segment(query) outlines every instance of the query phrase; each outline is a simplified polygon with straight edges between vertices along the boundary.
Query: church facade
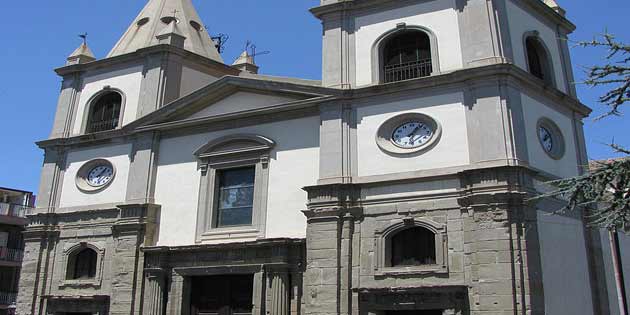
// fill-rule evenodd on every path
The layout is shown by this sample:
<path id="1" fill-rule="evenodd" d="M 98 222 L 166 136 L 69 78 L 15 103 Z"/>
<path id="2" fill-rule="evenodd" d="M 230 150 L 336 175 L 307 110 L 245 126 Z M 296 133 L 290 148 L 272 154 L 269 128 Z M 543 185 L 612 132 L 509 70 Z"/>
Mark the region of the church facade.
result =
<path id="1" fill-rule="evenodd" d="M 150 0 L 106 58 L 97 60 L 84 43 L 57 72 L 63 81 L 51 136 L 38 144 L 45 152 L 38 203 L 24 236 L 26 246 L 17 305 L 19 314 L 281 315 L 296 314 L 452 315 L 479 314 L 607 314 L 600 276 L 601 264 L 598 235 L 587 230 L 580 216 L 550 215 L 562 205 L 558 200 L 528 201 L 547 181 L 581 174 L 587 162 L 582 121 L 591 111 L 577 100 L 567 37 L 575 28 L 555 2 L 530 0 L 324 0 L 310 12 L 323 23 L 323 62 L 322 81 L 263 76 L 246 51 L 233 65 L 224 62 L 190 0 Z"/>

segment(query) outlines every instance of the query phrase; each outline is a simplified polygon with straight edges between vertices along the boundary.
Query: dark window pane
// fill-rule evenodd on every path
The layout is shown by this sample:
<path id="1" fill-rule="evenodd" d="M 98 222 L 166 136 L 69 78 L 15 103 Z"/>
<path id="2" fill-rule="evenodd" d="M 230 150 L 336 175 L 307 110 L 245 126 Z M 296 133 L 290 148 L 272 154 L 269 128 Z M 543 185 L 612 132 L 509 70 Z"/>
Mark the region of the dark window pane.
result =
<path id="1" fill-rule="evenodd" d="M 110 130 L 118 127 L 121 107 L 122 99 L 120 94 L 113 92 L 101 96 L 92 107 L 89 117 L 87 129 L 88 132 L 96 132 Z"/>
<path id="2" fill-rule="evenodd" d="M 218 198 L 217 205 L 217 227 L 225 226 L 252 225 L 252 220 L 255 168 L 253 167 L 242 168 L 220 171 L 219 176 Z"/>
<path id="3" fill-rule="evenodd" d="M 391 266 L 398 266 L 430 265 L 436 263 L 436 259 L 435 236 L 433 232 L 421 227 L 417 227 L 404 230 L 393 236 L 391 240 Z"/>
<path id="4" fill-rule="evenodd" d="M 96 273 L 97 253 L 91 249 L 87 248 L 75 255 L 74 266 L 74 270 L 73 279 L 91 279 L 95 277 Z"/>
<path id="5" fill-rule="evenodd" d="M 536 40 L 532 38 L 528 38 L 526 41 L 526 45 L 527 55 L 530 73 L 535 76 L 545 81 L 544 67 L 546 62 L 546 54 L 540 45 Z"/>
<path id="6" fill-rule="evenodd" d="M 391 82 L 404 80 L 427 76 L 431 75 L 432 71 L 431 48 L 429 36 L 425 33 L 420 31 L 404 31 L 388 40 L 383 49 L 383 55 L 385 82 Z"/>

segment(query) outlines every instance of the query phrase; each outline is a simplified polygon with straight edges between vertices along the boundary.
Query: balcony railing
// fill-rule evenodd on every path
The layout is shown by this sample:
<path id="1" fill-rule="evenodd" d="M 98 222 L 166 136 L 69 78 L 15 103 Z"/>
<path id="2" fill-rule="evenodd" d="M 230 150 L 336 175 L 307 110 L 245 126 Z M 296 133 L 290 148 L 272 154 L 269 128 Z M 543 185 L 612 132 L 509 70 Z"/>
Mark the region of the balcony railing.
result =
<path id="1" fill-rule="evenodd" d="M 19 205 L 6 203 L 0 203 L 0 215 L 25 218 L 30 212 L 32 208 L 28 206 Z"/>
<path id="2" fill-rule="evenodd" d="M 19 249 L 15 249 L 4 247 L 0 247 L 0 261 L 19 262 L 21 262 L 23 258 L 24 252 L 23 250 Z"/>
<path id="3" fill-rule="evenodd" d="M 385 66 L 384 70 L 385 74 L 385 83 L 394 82 L 412 79 L 422 77 L 430 76 L 433 70 L 432 67 L 432 59 L 426 59 L 424 60 L 416 61 L 412 62 L 393 65 L 389 65 Z"/>
<path id="4" fill-rule="evenodd" d="M 90 122 L 88 126 L 88 132 L 91 133 L 99 132 L 103 131 L 112 130 L 116 128 L 118 126 L 119 120 L 118 118 L 114 118 L 116 119 L 105 120 Z"/>
<path id="5" fill-rule="evenodd" d="M 0 305 L 9 305 L 14 302 L 15 302 L 17 297 L 17 293 L 1 292 L 0 293 Z"/>

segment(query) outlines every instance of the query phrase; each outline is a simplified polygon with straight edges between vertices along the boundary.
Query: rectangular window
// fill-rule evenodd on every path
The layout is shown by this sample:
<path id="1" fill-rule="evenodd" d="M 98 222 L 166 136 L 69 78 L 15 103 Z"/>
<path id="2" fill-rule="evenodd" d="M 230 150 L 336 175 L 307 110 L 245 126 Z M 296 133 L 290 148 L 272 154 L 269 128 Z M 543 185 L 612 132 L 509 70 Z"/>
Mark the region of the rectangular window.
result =
<path id="1" fill-rule="evenodd" d="M 217 192 L 218 200 L 216 208 L 216 227 L 224 227 L 248 225 L 252 225 L 252 218 L 254 190 L 255 166 L 250 167 L 221 170 L 218 173 L 218 179 Z"/>

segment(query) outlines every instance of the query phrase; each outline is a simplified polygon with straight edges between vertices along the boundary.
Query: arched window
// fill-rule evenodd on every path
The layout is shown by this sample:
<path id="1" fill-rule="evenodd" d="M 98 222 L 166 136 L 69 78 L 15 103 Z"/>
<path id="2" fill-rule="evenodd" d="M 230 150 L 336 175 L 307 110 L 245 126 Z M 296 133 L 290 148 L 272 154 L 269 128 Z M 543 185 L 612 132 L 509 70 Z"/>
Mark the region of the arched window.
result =
<path id="1" fill-rule="evenodd" d="M 97 99 L 91 107 L 90 110 L 86 129 L 87 133 L 91 133 L 115 129 L 119 124 L 121 110 L 122 98 L 121 94 L 114 92 L 108 92 Z"/>
<path id="2" fill-rule="evenodd" d="M 432 265 L 436 264 L 436 249 L 435 234 L 431 231 L 422 227 L 413 227 L 399 232 L 392 236 L 391 243 L 391 267 L 404 266 Z"/>
<path id="3" fill-rule="evenodd" d="M 525 40 L 526 52 L 529 72 L 533 75 L 549 84 L 553 84 L 553 71 L 551 71 L 552 68 L 547 51 L 542 43 L 538 37 L 534 36 L 528 36 Z"/>
<path id="4" fill-rule="evenodd" d="M 73 280 L 92 279 L 96 277 L 97 261 L 97 252 L 90 248 L 84 248 L 70 258 L 68 269 L 68 278 Z"/>
<path id="5" fill-rule="evenodd" d="M 431 39 L 427 33 L 419 30 L 408 29 L 396 33 L 386 40 L 381 51 L 382 55 L 383 73 L 384 82 L 393 82 L 429 76 L 433 73 L 433 65 L 431 45 Z"/>

